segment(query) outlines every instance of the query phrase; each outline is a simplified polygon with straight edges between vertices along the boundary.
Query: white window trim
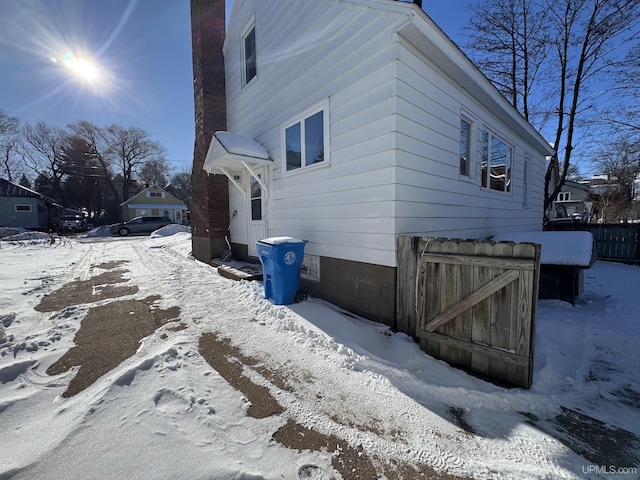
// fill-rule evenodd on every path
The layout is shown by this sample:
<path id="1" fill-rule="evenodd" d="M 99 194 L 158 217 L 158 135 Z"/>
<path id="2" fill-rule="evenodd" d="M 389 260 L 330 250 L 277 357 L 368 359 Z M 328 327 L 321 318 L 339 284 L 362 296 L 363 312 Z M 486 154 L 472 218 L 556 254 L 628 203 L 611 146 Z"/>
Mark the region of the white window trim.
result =
<path id="1" fill-rule="evenodd" d="M 564 192 L 559 192 L 557 202 L 571 202 L 571 192 L 566 191 Z"/>
<path id="2" fill-rule="evenodd" d="M 243 31 L 240 37 L 241 66 L 241 74 L 242 88 L 250 85 L 257 81 L 258 76 L 258 53 L 257 30 L 255 30 L 256 44 L 256 73 L 254 77 L 247 82 L 246 69 L 246 61 L 245 40 L 248 35 L 252 29 L 256 29 L 256 24 L 255 15 L 254 15 Z"/>
<path id="3" fill-rule="evenodd" d="M 514 182 L 513 184 L 516 160 L 516 153 L 515 146 L 506 140 L 507 136 L 503 135 L 496 130 L 487 125 L 483 125 L 480 132 L 479 145 L 480 143 L 479 164 L 480 185 L 481 191 L 492 192 L 495 194 L 513 196 L 514 192 Z M 489 160 L 491 156 L 491 140 L 490 142 L 491 137 L 495 137 L 505 144 L 506 147 L 511 149 L 511 185 L 508 191 L 492 189 L 490 185 L 490 179 L 487 178 L 487 187 L 482 187 L 482 137 L 483 132 L 487 132 L 490 136 L 489 143 Z M 487 171 L 490 172 L 490 165 L 487 166 Z"/>
<path id="4" fill-rule="evenodd" d="M 283 176 L 289 176 L 324 168 L 330 166 L 330 132 L 329 109 L 329 98 L 326 99 L 303 112 L 299 115 L 282 124 L 280 128 L 281 132 L 281 166 Z M 286 130 L 297 123 L 301 123 L 301 139 L 304 138 L 304 120 L 316 114 L 321 111 L 323 112 L 324 161 L 313 165 L 306 165 L 303 158 L 301 167 L 293 170 L 287 170 L 286 147 Z"/>
<path id="5" fill-rule="evenodd" d="M 14 211 L 18 213 L 29 213 L 33 212 L 33 209 L 32 205 L 28 204 L 15 204 L 14 207 Z M 18 207 L 28 207 L 28 209 L 18 209 Z"/>

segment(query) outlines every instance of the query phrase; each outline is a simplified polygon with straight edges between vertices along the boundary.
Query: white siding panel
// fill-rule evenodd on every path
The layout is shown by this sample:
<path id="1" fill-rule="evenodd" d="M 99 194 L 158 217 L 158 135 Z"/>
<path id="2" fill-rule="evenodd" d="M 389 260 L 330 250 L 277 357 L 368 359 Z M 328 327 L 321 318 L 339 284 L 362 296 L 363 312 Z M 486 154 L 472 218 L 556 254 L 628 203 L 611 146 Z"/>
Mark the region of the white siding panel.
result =
<path id="1" fill-rule="evenodd" d="M 540 174 L 541 158 L 531 158 L 530 193 L 529 209 L 522 208 L 522 171 L 526 144 L 482 106 L 481 101 L 471 98 L 452 80 L 443 76 L 438 69 L 423 58 L 419 58 L 410 50 L 400 45 L 397 66 L 398 77 L 397 90 L 397 127 L 398 167 L 396 172 L 397 190 L 397 233 L 472 238 L 484 238 L 503 231 L 512 229 L 529 230 L 541 229 L 542 210 L 537 195 L 540 185 L 532 179 Z M 502 137 L 514 147 L 514 162 L 512 170 L 512 190 L 509 194 L 480 188 L 480 163 L 481 159 L 479 131 L 487 127 Z M 472 146 L 472 178 L 459 177 L 458 154 L 459 121 L 462 110 L 474 120 L 474 142 Z"/>
<path id="2" fill-rule="evenodd" d="M 513 136 L 508 125 L 503 125 L 477 100 L 471 97 L 427 59 L 420 57 L 393 34 L 398 27 L 411 19 L 411 10 L 391 5 L 389 9 L 335 0 L 265 2 L 261 0 L 245 0 L 230 23 L 225 51 L 229 131 L 253 137 L 267 148 L 272 159 L 268 208 L 268 235 L 293 235 L 309 240 L 306 250 L 311 254 L 395 266 L 395 235 L 405 233 L 485 237 L 498 228 L 538 229 L 542 216 L 541 195 L 544 160 L 534 156 L 530 160 L 529 209 L 522 209 L 522 165 L 525 153 L 534 154 L 522 140 Z M 282 162 L 282 125 L 323 101 L 328 101 L 330 148 L 323 165 L 285 173 Z M 479 188 L 480 145 L 478 132 L 487 126 L 515 146 L 512 193 L 507 195 Z M 462 109 L 474 120 L 473 179 L 460 178 L 458 171 L 459 118 Z M 258 78 L 242 87 L 241 35 L 254 17 L 256 24 Z M 247 238 L 247 207 L 238 190 L 230 184 L 232 210 L 239 210 L 231 229 L 233 240 L 240 243 Z"/>

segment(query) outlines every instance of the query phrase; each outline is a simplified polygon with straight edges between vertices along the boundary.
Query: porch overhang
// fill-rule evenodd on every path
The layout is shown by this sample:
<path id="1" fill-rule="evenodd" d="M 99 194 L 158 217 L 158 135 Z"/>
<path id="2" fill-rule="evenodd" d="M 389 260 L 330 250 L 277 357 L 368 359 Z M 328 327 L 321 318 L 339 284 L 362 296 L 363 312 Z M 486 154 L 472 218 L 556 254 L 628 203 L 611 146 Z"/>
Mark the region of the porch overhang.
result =
<path id="1" fill-rule="evenodd" d="M 274 164 L 265 148 L 253 139 L 225 131 L 217 131 L 213 136 L 202 168 L 209 174 L 217 174 L 221 173 L 227 176 L 232 183 L 246 196 L 248 194 L 239 182 L 234 177 L 234 173 L 241 172 L 246 169 L 256 180 L 264 190 L 265 194 L 268 194 L 268 189 L 262 178 L 253 171 L 255 166 L 268 166 Z"/>

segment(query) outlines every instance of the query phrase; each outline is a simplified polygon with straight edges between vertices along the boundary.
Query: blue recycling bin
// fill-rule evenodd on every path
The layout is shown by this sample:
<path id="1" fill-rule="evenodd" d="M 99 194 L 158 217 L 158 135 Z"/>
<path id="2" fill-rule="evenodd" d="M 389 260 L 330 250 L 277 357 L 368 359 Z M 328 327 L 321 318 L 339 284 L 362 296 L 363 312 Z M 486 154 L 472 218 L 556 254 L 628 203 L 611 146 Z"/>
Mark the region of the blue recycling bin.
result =
<path id="1" fill-rule="evenodd" d="M 263 279 L 265 294 L 265 298 L 272 299 L 276 305 L 286 305 L 294 303 L 295 297 L 299 289 L 300 277 L 300 268 L 303 258 L 306 241 L 289 237 L 273 237 L 260 240 L 256 243 L 258 255 L 263 267 Z"/>

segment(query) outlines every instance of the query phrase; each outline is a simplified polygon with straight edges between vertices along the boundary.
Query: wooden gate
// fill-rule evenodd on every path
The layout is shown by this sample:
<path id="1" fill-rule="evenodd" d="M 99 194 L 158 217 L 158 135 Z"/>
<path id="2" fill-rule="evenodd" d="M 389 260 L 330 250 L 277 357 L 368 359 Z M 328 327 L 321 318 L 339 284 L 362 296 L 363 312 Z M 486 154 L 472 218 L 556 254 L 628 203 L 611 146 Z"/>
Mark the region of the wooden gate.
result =
<path id="1" fill-rule="evenodd" d="M 538 290 L 540 249 L 539 245 L 437 239 L 422 239 L 419 244 L 415 289 L 415 335 L 420 338 L 421 348 L 430 355 L 496 380 L 529 389 L 532 381 L 535 326 L 535 311 Z"/>

